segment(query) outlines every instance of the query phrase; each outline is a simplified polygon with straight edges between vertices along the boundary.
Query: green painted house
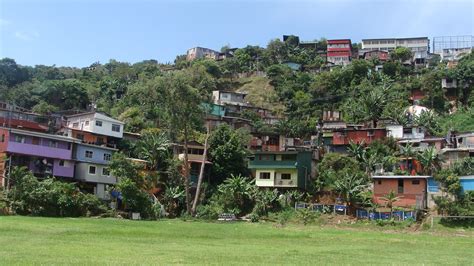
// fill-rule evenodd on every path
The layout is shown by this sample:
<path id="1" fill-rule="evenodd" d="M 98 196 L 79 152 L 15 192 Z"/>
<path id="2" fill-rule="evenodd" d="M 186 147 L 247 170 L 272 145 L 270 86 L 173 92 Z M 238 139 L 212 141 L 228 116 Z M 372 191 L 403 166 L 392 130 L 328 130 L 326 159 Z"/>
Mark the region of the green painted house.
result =
<path id="1" fill-rule="evenodd" d="M 306 188 L 308 185 L 311 168 L 312 153 L 309 151 L 278 151 L 274 152 L 262 151 L 255 152 L 248 164 L 248 167 L 252 172 L 255 177 L 257 186 L 262 187 L 289 188 Z"/>

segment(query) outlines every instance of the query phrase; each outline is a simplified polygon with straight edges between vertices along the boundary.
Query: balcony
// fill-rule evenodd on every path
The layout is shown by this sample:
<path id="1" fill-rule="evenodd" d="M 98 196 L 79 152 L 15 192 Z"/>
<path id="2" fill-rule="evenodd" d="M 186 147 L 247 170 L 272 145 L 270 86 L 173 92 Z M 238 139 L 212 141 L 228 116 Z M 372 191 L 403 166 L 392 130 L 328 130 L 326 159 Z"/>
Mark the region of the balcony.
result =
<path id="1" fill-rule="evenodd" d="M 60 148 L 51 147 L 40 145 L 30 144 L 10 141 L 7 148 L 7 152 L 21 154 L 41 157 L 52 158 L 67 160 L 71 160 L 72 152 L 71 150 Z"/>

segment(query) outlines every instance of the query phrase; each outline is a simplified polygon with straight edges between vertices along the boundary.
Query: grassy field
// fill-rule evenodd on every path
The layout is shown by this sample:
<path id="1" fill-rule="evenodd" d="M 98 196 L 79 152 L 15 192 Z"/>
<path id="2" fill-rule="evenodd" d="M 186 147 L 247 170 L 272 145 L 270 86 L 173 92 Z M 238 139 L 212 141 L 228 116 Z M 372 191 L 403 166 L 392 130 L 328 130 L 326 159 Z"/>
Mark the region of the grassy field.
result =
<path id="1" fill-rule="evenodd" d="M 427 233 L 414 234 L 348 229 L 322 228 L 316 226 L 305 227 L 293 225 L 280 229 L 270 224 L 186 222 L 178 220 L 148 221 L 137 221 L 110 219 L 68 218 L 0 217 L 0 265 L 11 264 L 246 264 L 313 264 L 454 264 L 471 265 L 474 261 L 474 238 L 469 236 L 459 236 L 453 235 L 437 236 Z"/>

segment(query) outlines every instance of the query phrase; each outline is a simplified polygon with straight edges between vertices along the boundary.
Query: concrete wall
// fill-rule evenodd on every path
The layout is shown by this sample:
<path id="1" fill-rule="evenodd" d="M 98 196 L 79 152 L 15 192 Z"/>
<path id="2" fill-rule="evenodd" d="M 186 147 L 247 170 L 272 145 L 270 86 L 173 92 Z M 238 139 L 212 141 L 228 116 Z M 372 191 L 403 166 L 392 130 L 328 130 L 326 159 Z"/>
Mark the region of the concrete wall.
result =
<path id="1" fill-rule="evenodd" d="M 123 124 L 112 121 L 111 122 L 111 118 L 108 117 L 99 113 L 91 114 L 87 114 L 79 116 L 68 117 L 68 122 L 67 127 L 78 130 L 82 130 L 96 134 L 108 136 L 118 138 L 123 138 Z M 112 124 L 118 125 L 120 128 L 119 132 L 112 131 Z M 102 122 L 101 126 L 97 121 Z"/>
<path id="2" fill-rule="evenodd" d="M 425 200 L 426 194 L 426 179 L 422 179 L 406 178 L 403 179 L 404 189 L 403 193 L 398 193 L 398 179 L 381 178 L 379 179 L 374 179 L 374 186 L 373 190 L 374 194 L 374 200 L 379 204 L 383 206 L 385 205 L 385 201 L 379 199 L 393 191 L 401 198 L 398 202 L 394 203 L 394 206 L 404 207 L 408 207 L 412 208 L 416 206 L 417 200 L 417 196 L 423 200 Z M 419 180 L 419 184 L 417 185 L 411 183 L 415 180 Z M 381 184 L 378 183 L 381 181 Z"/>
<path id="3" fill-rule="evenodd" d="M 76 162 L 75 174 L 75 178 L 78 180 L 91 183 L 116 184 L 116 178 L 114 177 L 110 174 L 109 176 L 103 175 L 103 169 L 109 167 L 106 165 L 96 164 L 92 163 L 78 162 L 77 164 Z M 89 174 L 89 167 L 92 166 L 96 167 L 96 173 L 94 174 Z"/>
<path id="4" fill-rule="evenodd" d="M 74 158 L 79 161 L 86 162 L 88 162 L 100 164 L 109 164 L 110 162 L 111 161 L 104 160 L 104 154 L 110 154 L 112 157 L 112 154 L 116 151 L 103 147 L 91 145 L 77 144 L 76 147 L 75 156 Z M 85 156 L 86 152 L 87 151 L 91 151 L 94 153 L 93 154 L 92 158 L 88 158 Z"/>
<path id="5" fill-rule="evenodd" d="M 296 169 L 257 169 L 256 172 L 256 185 L 262 187 L 297 187 L 298 183 L 298 174 Z M 260 179 L 260 173 L 261 173 L 264 172 L 270 173 L 270 179 Z M 281 178 L 282 173 L 283 174 L 291 174 L 291 178 L 290 180 L 282 179 Z"/>

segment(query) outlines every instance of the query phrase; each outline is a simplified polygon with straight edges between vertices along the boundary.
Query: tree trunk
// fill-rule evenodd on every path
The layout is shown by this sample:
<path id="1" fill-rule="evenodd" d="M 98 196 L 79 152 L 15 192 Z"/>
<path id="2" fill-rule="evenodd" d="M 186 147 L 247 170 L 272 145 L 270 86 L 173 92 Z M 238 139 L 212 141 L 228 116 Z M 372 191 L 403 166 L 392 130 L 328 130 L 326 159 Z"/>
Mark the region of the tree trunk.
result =
<path id="1" fill-rule="evenodd" d="M 184 128 L 184 175 L 185 189 L 185 193 L 186 209 L 188 214 L 192 213 L 191 212 L 190 199 L 190 181 L 189 176 L 190 172 L 189 172 L 188 151 L 188 132 L 187 125 L 185 125 Z"/>
<path id="2" fill-rule="evenodd" d="M 209 126 L 207 129 L 206 139 L 205 137 L 204 152 L 202 158 L 201 166 L 197 185 L 193 203 L 191 211 L 191 214 L 194 216 L 196 214 L 196 210 L 200 195 L 201 187 L 204 174 L 205 167 L 205 163 L 207 158 L 208 140 L 210 134 L 209 130 Z"/>

